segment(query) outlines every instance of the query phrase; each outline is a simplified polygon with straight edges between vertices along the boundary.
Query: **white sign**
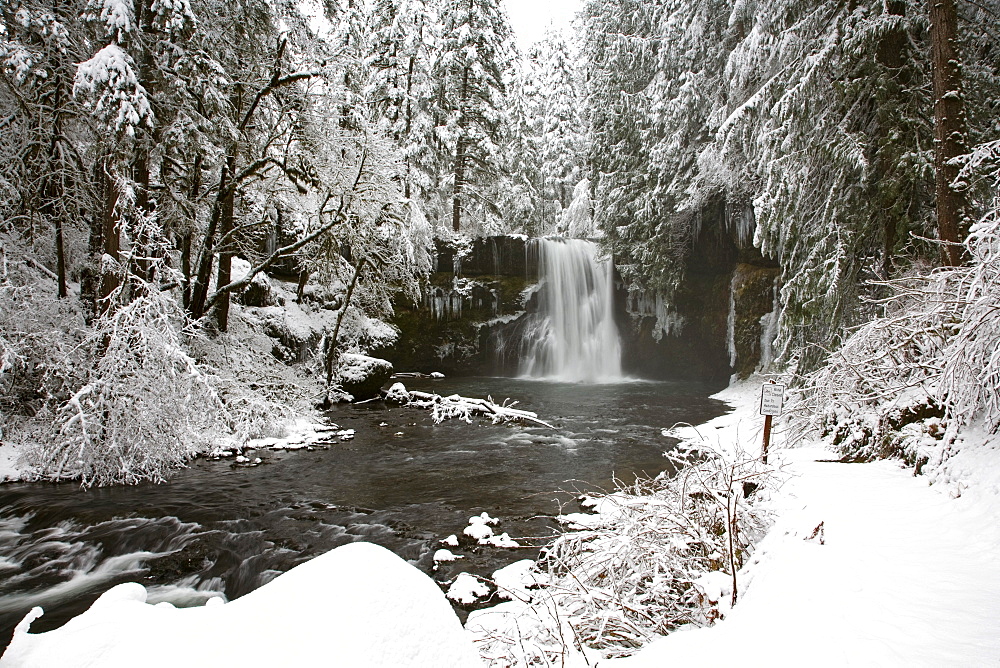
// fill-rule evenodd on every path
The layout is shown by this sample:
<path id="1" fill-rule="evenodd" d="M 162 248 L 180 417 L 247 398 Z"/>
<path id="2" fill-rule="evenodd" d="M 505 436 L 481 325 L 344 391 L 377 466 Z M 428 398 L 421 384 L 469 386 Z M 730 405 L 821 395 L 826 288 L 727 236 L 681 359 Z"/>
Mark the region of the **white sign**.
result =
<path id="1" fill-rule="evenodd" d="M 776 416 L 780 415 L 782 411 L 783 397 L 785 386 L 771 383 L 762 385 L 761 392 L 761 401 L 760 414 L 766 416 Z"/>

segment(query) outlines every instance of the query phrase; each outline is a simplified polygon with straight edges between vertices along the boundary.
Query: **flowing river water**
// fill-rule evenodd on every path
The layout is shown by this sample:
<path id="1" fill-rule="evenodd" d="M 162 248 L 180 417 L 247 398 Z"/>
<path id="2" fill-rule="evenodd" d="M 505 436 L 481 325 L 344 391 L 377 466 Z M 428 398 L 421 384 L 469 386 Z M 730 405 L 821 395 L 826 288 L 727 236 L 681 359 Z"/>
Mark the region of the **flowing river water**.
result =
<path id="1" fill-rule="evenodd" d="M 616 479 L 627 483 L 644 474 L 654 475 L 667 467 L 663 454 L 673 444 L 660 430 L 679 421 L 698 423 L 726 411 L 724 404 L 706 397 L 718 387 L 687 383 L 633 381 L 599 384 L 578 384 L 504 378 L 453 378 L 409 382 L 411 387 L 444 394 L 515 399 L 557 428 L 452 421 L 434 426 L 427 411 L 378 403 L 337 407 L 328 418 L 357 432 L 355 439 L 312 451 L 260 452 L 264 465 L 239 469 L 230 461 L 198 460 L 164 484 L 82 490 L 75 484 L 11 484 L 0 486 L 0 648 L 7 645 L 13 627 L 33 605 L 42 605 L 46 614 L 32 625 L 32 632 L 51 630 L 87 608 L 103 591 L 120 582 L 137 581 L 149 588 L 151 601 L 167 600 L 177 605 L 196 605 L 220 591 L 230 600 L 256 588 L 299 563 L 347 542 L 365 540 L 382 544 L 443 582 L 464 570 L 486 575 L 504 564 L 537 555 L 537 547 L 558 531 L 554 518 L 563 503 L 575 512 L 574 497 L 581 491 L 612 488 Z M 530 546 L 522 549 L 458 548 L 465 558 L 433 571 L 432 555 L 444 536 L 461 533 L 469 517 L 484 511 L 503 520 L 499 529 Z"/>

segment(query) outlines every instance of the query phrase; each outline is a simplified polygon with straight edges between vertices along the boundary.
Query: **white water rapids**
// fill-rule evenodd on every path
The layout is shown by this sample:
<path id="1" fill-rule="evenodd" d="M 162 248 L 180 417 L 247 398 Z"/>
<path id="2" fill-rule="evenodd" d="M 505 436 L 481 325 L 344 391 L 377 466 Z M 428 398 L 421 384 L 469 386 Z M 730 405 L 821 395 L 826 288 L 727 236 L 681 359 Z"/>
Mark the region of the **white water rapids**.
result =
<path id="1" fill-rule="evenodd" d="M 613 266 L 611 261 L 598 261 L 596 244 L 588 241 L 575 239 L 537 239 L 532 242 L 537 253 L 540 279 L 538 313 L 533 323 L 528 327 L 522 341 L 520 375 L 569 382 L 612 382 L 621 380 L 621 346 L 613 309 Z"/>

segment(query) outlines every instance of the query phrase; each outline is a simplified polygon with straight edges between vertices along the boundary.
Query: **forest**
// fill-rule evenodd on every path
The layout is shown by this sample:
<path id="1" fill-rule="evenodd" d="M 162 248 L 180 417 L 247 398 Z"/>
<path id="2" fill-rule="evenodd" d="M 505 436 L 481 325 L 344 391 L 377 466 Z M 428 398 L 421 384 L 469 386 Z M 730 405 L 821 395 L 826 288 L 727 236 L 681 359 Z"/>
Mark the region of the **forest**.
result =
<path id="1" fill-rule="evenodd" d="M 996 424 L 996 248 L 1000 135 L 1000 80 L 996 6 L 986 3 L 842 2 L 587 2 L 572 33 L 554 31 L 524 54 L 519 52 L 501 5 L 492 0 L 396 0 L 291 4 L 19 0 L 3 2 L 0 195 L 0 343 L 4 439 L 47 443 L 31 459 L 38 476 L 104 482 L 156 479 L 206 446 L 213 432 L 246 436 L 264 431 L 281 398 L 238 382 L 199 358 L 194 342 L 228 332 L 232 300 L 264 273 L 280 273 L 323 295 L 336 312 L 314 364 L 335 393 L 337 358 L 394 337 L 383 323 L 398 302 L 418 299 L 437 239 L 459 240 L 507 233 L 599 238 L 631 295 L 654 295 L 665 319 L 707 207 L 722 205 L 734 234 L 780 265 L 780 316 L 773 364 L 823 391 L 817 372 L 846 374 L 875 402 L 887 368 L 857 371 L 857 364 L 907 369 L 906 387 L 929 381 L 942 404 L 964 416 L 985 407 Z M 891 343 L 892 359 L 845 362 L 845 353 L 914 320 L 922 324 L 909 340 Z M 98 473 L 106 454 L 130 463 Z M 68 465 L 66 453 L 78 446 L 90 455 Z M 177 411 L 186 419 L 166 422 L 156 416 Z"/>
<path id="2" fill-rule="evenodd" d="M 445 271 L 455 294 L 472 294 L 460 263 L 489 240 L 558 241 L 595 264 L 594 243 L 609 272 L 582 274 L 584 287 L 643 307 L 657 342 L 681 328 L 680 302 L 691 301 L 710 229 L 773 271 L 773 310 L 752 315 L 761 350 L 750 371 L 788 386 L 781 440 L 791 445 L 822 437 L 845 462 L 894 458 L 963 494 L 965 477 L 988 473 L 1000 419 L 1000 0 L 585 0 L 570 29 L 551 29 L 535 45 L 519 46 L 502 0 L 0 0 L 0 460 L 14 461 L 15 483 L 69 482 L 75 494 L 132 487 L 151 498 L 201 457 L 257 467 L 249 442 L 289 443 L 295 420 L 312 420 L 309 445 L 352 442 L 356 430 L 319 424 L 381 360 L 370 357 L 400 338 L 399 312 L 432 303 L 415 328 L 452 315 L 433 276 Z M 709 626 L 735 606 L 744 570 L 773 519 L 756 504 L 782 472 L 738 445 L 736 453 L 707 452 L 705 438 L 650 422 L 638 440 L 676 439 L 668 457 L 677 477 L 642 480 L 613 493 L 577 495 L 596 515 L 557 513 L 573 530 L 540 550 L 534 580 L 486 589 L 521 606 L 517 632 L 485 624 L 476 643 L 491 665 L 568 665 L 565 657 L 618 658 L 685 624 Z M 581 378 L 558 396 L 536 395 L 543 408 L 394 387 L 373 398 L 432 411 L 435 426 L 448 419 L 528 422 L 500 434 L 504 446 L 543 449 L 633 439 L 607 435 L 663 386 L 630 387 L 625 409 Z M 410 560 L 428 572 L 493 549 L 520 549 L 484 507 L 448 540 L 425 540 Z M 319 552 L 319 542 L 269 536 L 259 554 L 298 554 L 293 561 L 266 563 L 239 597 Z M 371 519 L 371 535 L 399 528 L 373 508 L 319 499 L 281 509 L 291 518 L 304 506 Z M 386 414 L 374 432 L 387 453 L 418 425 Z M 619 353 L 613 307 L 604 304 L 597 361 Z M 585 396 L 606 412 L 568 436 L 576 396 Z M 34 507 L 21 518 L 1 517 L 0 541 L 43 518 Z M 365 559 L 394 560 L 368 545 L 341 568 L 361 568 Z M 794 535 L 797 547 L 823 544 L 826 518 L 807 536 Z M 0 614 L 36 619 L 6 598 L 0 588 Z M 186 541 L 202 540 L 196 525 L 171 517 Z M 517 308 L 556 297 L 528 287 Z M 475 334 L 516 319 L 498 310 Z M 685 404 L 695 415 L 718 415 L 702 398 Z M 638 326 L 639 316 L 621 306 L 617 327 Z M 185 543 L 179 550 L 191 564 L 212 561 Z M 298 327 L 313 337 L 306 346 L 281 336 Z M 225 577 L 207 569 L 202 584 L 218 589 Z M 393 466 L 416 466 L 408 450 Z"/>

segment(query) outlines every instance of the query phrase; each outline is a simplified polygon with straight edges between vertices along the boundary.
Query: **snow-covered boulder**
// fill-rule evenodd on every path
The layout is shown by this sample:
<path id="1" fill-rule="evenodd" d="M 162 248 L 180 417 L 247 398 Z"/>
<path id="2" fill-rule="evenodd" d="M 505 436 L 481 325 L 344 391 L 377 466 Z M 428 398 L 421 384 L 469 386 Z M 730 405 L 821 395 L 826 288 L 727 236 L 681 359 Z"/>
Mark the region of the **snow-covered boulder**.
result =
<path id="1" fill-rule="evenodd" d="M 353 396 L 357 400 L 365 400 L 378 396 L 381 388 L 391 377 L 393 368 L 392 364 L 385 360 L 358 354 L 345 353 L 341 356 L 337 373 L 342 389 Z"/>
<path id="2" fill-rule="evenodd" d="M 327 311 L 310 307 L 306 308 L 292 300 L 284 300 L 282 306 L 266 307 L 258 309 L 257 313 L 264 327 L 264 332 L 280 343 L 273 352 L 277 358 L 289 363 L 297 363 L 306 361 L 311 357 L 321 341 L 324 332 L 332 328 L 336 317 Z"/>
<path id="3" fill-rule="evenodd" d="M 395 382 L 386 392 L 384 398 L 385 401 L 402 404 L 408 403 L 410 400 L 410 395 L 404 384 L 400 382 Z"/>
<path id="4" fill-rule="evenodd" d="M 258 273 L 247 286 L 238 292 L 236 296 L 237 301 L 247 306 L 256 307 L 266 307 L 280 305 L 281 301 L 270 280 L 264 273 Z"/>
<path id="5" fill-rule="evenodd" d="M 386 549 L 369 543 L 351 543 L 301 564 L 257 590 L 231 602 L 180 609 L 167 604 L 147 605 L 145 588 L 133 582 L 111 588 L 86 611 L 56 630 L 36 634 L 28 633 L 31 622 L 41 614 L 41 608 L 35 608 L 18 626 L 0 664 L 4 668 L 75 666 L 127 667 L 230 666 L 257 668 L 322 666 L 440 668 L 482 666 L 475 648 L 441 591 L 430 578 Z"/>
<path id="6" fill-rule="evenodd" d="M 484 581 L 469 573 L 464 572 L 459 574 L 449 588 L 447 595 L 448 598 L 463 606 L 470 606 L 489 596 L 491 592 L 490 588 Z"/>
<path id="7" fill-rule="evenodd" d="M 260 272 L 255 275 L 249 284 L 234 295 L 234 299 L 245 306 L 260 307 L 267 307 L 280 305 L 280 300 L 266 273 Z M 234 256 L 232 263 L 231 279 L 234 281 L 243 279 L 251 270 L 250 262 Z"/>

